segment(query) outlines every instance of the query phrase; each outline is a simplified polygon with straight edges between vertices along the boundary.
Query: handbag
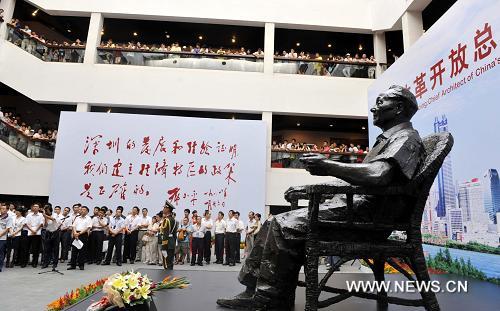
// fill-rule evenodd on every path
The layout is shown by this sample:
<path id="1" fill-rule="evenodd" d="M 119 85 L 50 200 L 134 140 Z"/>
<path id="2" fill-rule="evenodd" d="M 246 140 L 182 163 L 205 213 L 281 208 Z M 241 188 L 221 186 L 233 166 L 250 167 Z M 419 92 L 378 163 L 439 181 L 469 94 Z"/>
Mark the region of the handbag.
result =
<path id="1" fill-rule="evenodd" d="M 180 231 L 178 235 L 178 239 L 179 241 L 183 241 L 185 238 L 185 231 L 183 230 L 181 231 Z"/>

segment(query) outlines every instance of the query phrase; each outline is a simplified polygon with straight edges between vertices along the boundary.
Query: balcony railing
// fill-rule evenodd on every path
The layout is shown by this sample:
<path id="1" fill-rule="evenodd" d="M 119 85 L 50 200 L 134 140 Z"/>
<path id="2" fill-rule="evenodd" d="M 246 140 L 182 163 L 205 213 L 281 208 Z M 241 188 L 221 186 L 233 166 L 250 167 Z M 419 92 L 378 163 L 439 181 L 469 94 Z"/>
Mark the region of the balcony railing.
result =
<path id="1" fill-rule="evenodd" d="M 8 36 L 7 40 L 31 54 L 44 61 L 53 62 L 60 62 L 83 63 L 85 51 L 85 46 L 60 45 L 50 44 L 45 42 L 25 31 L 10 24 L 8 24 Z"/>
<path id="2" fill-rule="evenodd" d="M 299 159 L 305 154 L 318 153 L 322 154 L 331 160 L 336 161 L 347 163 L 358 163 L 362 162 L 367 153 L 334 152 L 307 151 L 289 150 L 273 150 L 271 153 L 271 167 L 276 168 L 291 168 L 304 169 L 305 167 Z"/>
<path id="3" fill-rule="evenodd" d="M 12 125 L 8 123 L 3 120 L 0 120 L 0 139 L 24 155 L 30 158 L 54 158 L 54 151 L 56 142 L 53 140 L 41 139 L 33 138 L 32 135 L 28 135 L 23 132 Z"/>
<path id="4" fill-rule="evenodd" d="M 255 72 L 263 72 L 263 57 L 258 57 L 251 55 L 224 55 L 212 53 L 201 53 L 141 50 L 118 48 L 108 48 L 102 47 L 98 49 L 98 63 L 161 67 L 179 68 L 202 69 Z"/>
<path id="5" fill-rule="evenodd" d="M 324 76 L 347 77 L 351 77 L 375 79 L 375 75 L 377 63 L 373 62 L 356 62 L 334 61 L 326 60 L 306 59 L 279 57 L 274 57 L 274 73 L 297 74 Z"/>

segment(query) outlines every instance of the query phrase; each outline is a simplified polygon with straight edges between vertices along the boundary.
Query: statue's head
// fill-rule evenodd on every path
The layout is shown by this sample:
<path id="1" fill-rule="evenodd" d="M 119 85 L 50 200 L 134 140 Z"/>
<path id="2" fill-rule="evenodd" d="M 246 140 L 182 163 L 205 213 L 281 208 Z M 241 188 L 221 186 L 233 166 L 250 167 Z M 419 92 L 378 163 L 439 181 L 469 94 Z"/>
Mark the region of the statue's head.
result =
<path id="1" fill-rule="evenodd" d="M 375 105 L 370 110 L 373 115 L 373 124 L 385 130 L 400 123 L 410 121 L 413 116 L 418 110 L 418 106 L 416 98 L 409 90 L 401 86 L 393 85 L 387 91 L 380 93 L 376 100 Z"/>

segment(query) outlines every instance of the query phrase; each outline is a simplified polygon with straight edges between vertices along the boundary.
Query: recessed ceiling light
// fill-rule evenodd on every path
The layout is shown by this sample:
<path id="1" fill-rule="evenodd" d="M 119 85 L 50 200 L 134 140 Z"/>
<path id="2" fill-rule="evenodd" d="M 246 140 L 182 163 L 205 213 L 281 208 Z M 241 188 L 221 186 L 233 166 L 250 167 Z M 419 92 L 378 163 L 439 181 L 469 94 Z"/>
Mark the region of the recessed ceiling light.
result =
<path id="1" fill-rule="evenodd" d="M 167 34 L 166 37 L 168 40 L 170 37 L 170 35 Z"/>
<path id="2" fill-rule="evenodd" d="M 199 35 L 201 36 L 198 36 L 198 38 L 199 40 L 203 40 L 203 36 Z"/>
<path id="3" fill-rule="evenodd" d="M 328 48 L 331 48 L 332 46 L 332 44 L 328 44 Z"/>
<path id="4" fill-rule="evenodd" d="M 330 127 L 333 127 L 333 124 L 329 124 Z"/>
<path id="5" fill-rule="evenodd" d="M 363 130 L 365 130 L 367 128 L 363 126 L 362 129 Z"/>
<path id="6" fill-rule="evenodd" d="M 297 42 L 296 45 L 298 48 L 300 46 L 300 42 Z"/>
<path id="7" fill-rule="evenodd" d="M 236 38 L 234 36 L 231 40 L 232 43 L 235 43 L 236 42 Z"/>
<path id="8" fill-rule="evenodd" d="M 67 32 L 70 33 L 71 33 L 71 29 L 67 29 Z"/>
<path id="9" fill-rule="evenodd" d="M 297 123 L 297 126 L 300 127 L 301 125 L 301 123 Z"/>
<path id="10" fill-rule="evenodd" d="M 133 36 L 138 36 L 138 33 L 137 32 L 133 32 Z"/>
<path id="11" fill-rule="evenodd" d="M 107 111 L 107 113 L 111 113 L 111 109 L 110 107 Z"/>

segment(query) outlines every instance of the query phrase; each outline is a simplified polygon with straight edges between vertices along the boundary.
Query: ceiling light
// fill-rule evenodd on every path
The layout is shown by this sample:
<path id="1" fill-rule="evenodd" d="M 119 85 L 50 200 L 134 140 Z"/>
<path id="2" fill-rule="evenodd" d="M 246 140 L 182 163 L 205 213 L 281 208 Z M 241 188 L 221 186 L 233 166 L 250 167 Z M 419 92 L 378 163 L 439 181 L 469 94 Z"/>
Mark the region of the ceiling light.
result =
<path id="1" fill-rule="evenodd" d="M 333 127 L 333 124 L 329 124 L 330 127 Z"/>
<path id="2" fill-rule="evenodd" d="M 137 32 L 133 32 L 133 36 L 138 36 L 138 33 Z"/>
<path id="3" fill-rule="evenodd" d="M 329 44 L 327 45 L 329 49 L 330 48 L 332 47 L 332 44 Z"/>
<path id="4" fill-rule="evenodd" d="M 300 46 L 300 42 L 297 42 L 296 45 L 298 48 Z"/>
<path id="5" fill-rule="evenodd" d="M 111 109 L 110 107 L 107 111 L 107 113 L 111 113 Z"/>
<path id="6" fill-rule="evenodd" d="M 236 37 L 233 37 L 231 40 L 232 43 L 235 43 L 236 41 Z"/>
<path id="7" fill-rule="evenodd" d="M 198 38 L 199 40 L 203 40 L 203 36 L 199 35 L 201 36 L 198 36 Z"/>
<path id="8" fill-rule="evenodd" d="M 36 16 L 39 10 L 40 9 L 35 9 L 37 10 L 33 11 L 32 16 Z"/>
<path id="9" fill-rule="evenodd" d="M 67 32 L 70 33 L 71 33 L 71 29 L 67 29 Z"/>
<path id="10" fill-rule="evenodd" d="M 362 130 L 365 130 L 367 128 L 364 126 L 363 125 Z"/>
<path id="11" fill-rule="evenodd" d="M 389 52 L 391 52 L 393 50 L 389 48 L 388 51 Z"/>
<path id="12" fill-rule="evenodd" d="M 168 40 L 170 37 L 170 35 L 167 34 L 166 37 Z"/>
<path id="13" fill-rule="evenodd" d="M 301 125 L 301 123 L 297 123 L 297 126 L 300 127 Z"/>
<path id="14" fill-rule="evenodd" d="M 359 44 L 358 50 L 361 50 L 359 51 L 363 50 L 363 48 L 361 44 Z"/>
<path id="15" fill-rule="evenodd" d="M 233 120 L 235 120 L 235 116 L 233 114 L 232 119 Z"/>

